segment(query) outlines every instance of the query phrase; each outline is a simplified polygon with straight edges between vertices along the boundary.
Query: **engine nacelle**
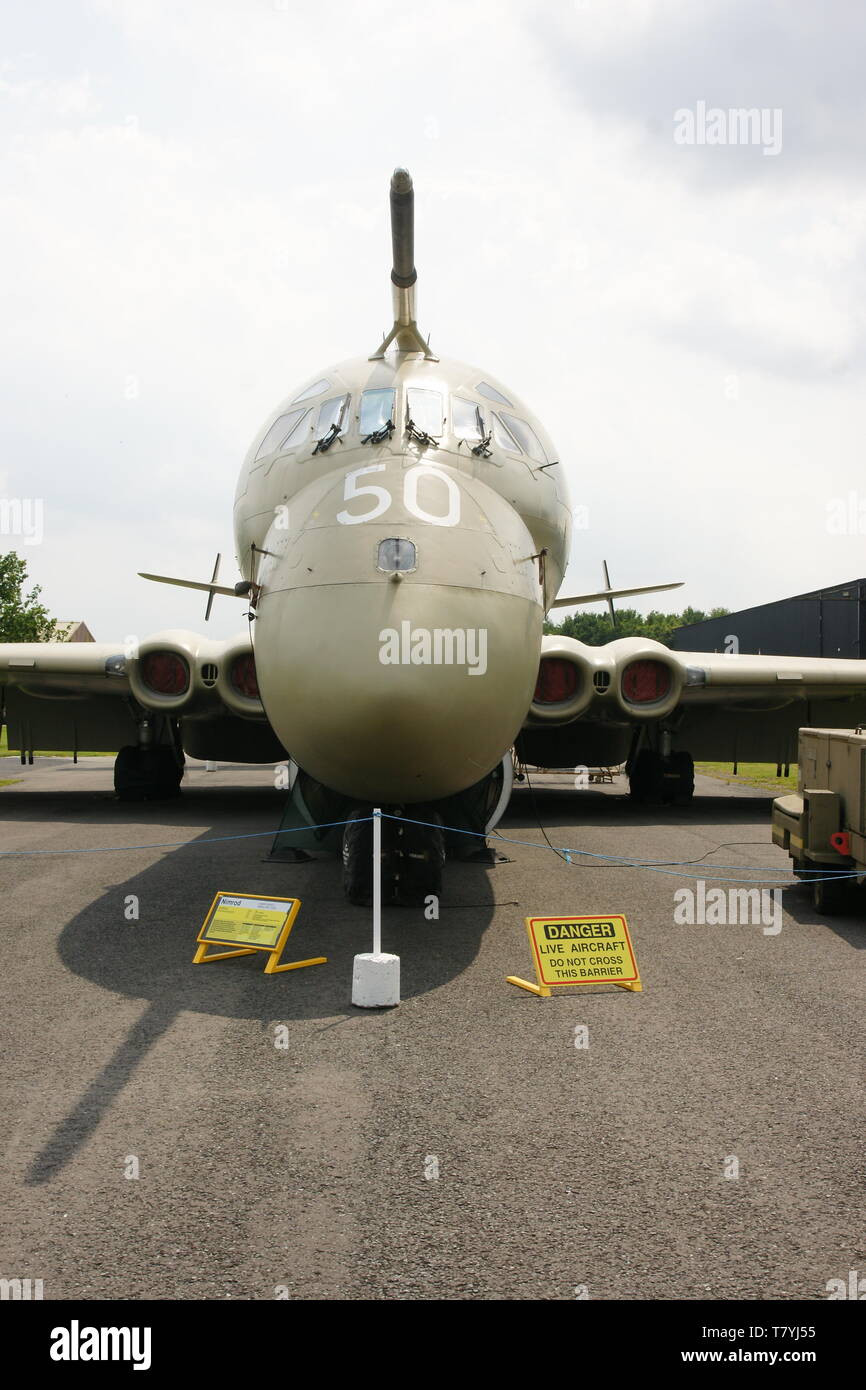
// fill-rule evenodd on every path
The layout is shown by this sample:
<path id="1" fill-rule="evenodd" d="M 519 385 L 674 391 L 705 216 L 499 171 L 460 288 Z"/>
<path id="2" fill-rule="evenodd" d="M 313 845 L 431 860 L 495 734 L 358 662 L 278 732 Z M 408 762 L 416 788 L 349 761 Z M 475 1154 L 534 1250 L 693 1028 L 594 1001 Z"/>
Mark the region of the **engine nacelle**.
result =
<path id="1" fill-rule="evenodd" d="M 625 638 L 609 645 L 615 664 L 615 692 L 620 707 L 630 720 L 654 721 L 669 715 L 678 705 L 685 680 L 685 671 L 672 652 L 661 644 L 650 640 L 638 638 Z"/>
<path id="2" fill-rule="evenodd" d="M 543 638 L 538 677 L 527 720 L 528 724 L 549 725 L 571 722 L 587 710 L 596 694 L 607 692 L 612 682 L 613 667 L 605 648 L 592 648 L 569 637 L 550 635 Z"/>
<path id="3" fill-rule="evenodd" d="M 244 634 L 225 642 L 212 640 L 187 631 L 172 630 L 152 635 L 140 643 L 135 653 L 124 660 L 132 694 L 139 704 L 149 709 L 175 715 L 218 713 L 221 707 L 241 717 L 263 719 L 264 711 L 258 690 L 253 652 L 248 637 Z"/>
<path id="4" fill-rule="evenodd" d="M 593 705 L 601 718 L 624 717 L 629 723 L 658 720 L 670 714 L 678 704 L 685 681 L 685 671 L 674 653 L 660 643 L 644 638 L 620 638 L 599 647 L 590 646 L 571 638 L 553 634 L 544 637 L 537 684 L 526 722 L 528 728 L 566 724 L 577 719 Z"/>
<path id="5" fill-rule="evenodd" d="M 234 713 L 245 718 L 263 718 L 264 710 L 259 691 L 254 654 L 249 644 L 236 643 L 226 647 L 219 668 L 217 689 L 224 705 Z"/>

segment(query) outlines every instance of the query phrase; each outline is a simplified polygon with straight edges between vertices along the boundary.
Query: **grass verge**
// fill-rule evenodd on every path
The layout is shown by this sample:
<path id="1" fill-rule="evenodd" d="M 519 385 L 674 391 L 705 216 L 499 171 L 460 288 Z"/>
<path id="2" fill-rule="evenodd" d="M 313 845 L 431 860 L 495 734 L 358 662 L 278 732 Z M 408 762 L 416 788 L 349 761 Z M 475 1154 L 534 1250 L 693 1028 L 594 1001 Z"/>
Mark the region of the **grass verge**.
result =
<path id="1" fill-rule="evenodd" d="M 797 764 L 791 764 L 788 776 L 776 777 L 776 764 L 762 763 L 739 763 L 736 777 L 733 773 L 733 765 L 729 763 L 711 762 L 695 762 L 695 772 L 720 779 L 730 785 L 741 785 L 774 792 L 778 796 L 797 789 Z"/>

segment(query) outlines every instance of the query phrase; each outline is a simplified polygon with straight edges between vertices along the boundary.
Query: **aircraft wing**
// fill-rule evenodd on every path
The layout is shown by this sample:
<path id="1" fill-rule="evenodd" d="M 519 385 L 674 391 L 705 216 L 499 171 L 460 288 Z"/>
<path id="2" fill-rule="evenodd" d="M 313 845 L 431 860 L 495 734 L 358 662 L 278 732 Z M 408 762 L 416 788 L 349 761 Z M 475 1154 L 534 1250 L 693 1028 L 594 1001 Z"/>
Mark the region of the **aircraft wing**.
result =
<path id="1" fill-rule="evenodd" d="M 195 757 L 265 762 L 285 756 L 267 721 L 258 690 L 251 642 L 247 632 L 221 642 L 186 631 L 170 630 L 139 641 L 131 637 L 115 644 L 50 642 L 0 644 L 0 701 L 10 750 L 20 750 L 23 759 L 41 750 L 112 752 L 139 742 L 142 722 L 148 722 L 154 742 L 173 742 L 173 727 L 179 727 L 185 750 Z"/>
<path id="2" fill-rule="evenodd" d="M 851 727 L 866 719 L 866 660 L 674 651 L 647 638 L 620 638 L 597 648 L 554 634 L 543 638 L 541 673 L 525 727 L 550 729 L 582 720 L 631 726 L 660 724 L 674 734 L 677 746 L 704 760 L 795 761 L 799 727 Z"/>
<path id="3" fill-rule="evenodd" d="M 731 653 L 691 653 L 668 651 L 685 674 L 681 698 L 684 703 L 718 703 L 733 699 L 763 699 L 775 702 L 780 699 L 841 698 L 866 693 L 866 661 L 849 659 L 793 657 Z"/>

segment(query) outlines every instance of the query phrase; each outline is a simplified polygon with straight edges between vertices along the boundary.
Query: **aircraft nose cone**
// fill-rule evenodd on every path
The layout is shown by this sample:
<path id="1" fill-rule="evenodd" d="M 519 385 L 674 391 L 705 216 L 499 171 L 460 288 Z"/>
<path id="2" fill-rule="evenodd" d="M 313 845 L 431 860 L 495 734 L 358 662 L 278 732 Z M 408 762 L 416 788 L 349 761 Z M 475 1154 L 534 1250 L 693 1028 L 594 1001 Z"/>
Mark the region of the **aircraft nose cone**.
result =
<path id="1" fill-rule="evenodd" d="M 462 590 L 442 585 L 408 585 L 385 581 L 272 592 L 261 602 L 255 633 L 257 673 L 267 715 L 284 746 L 305 770 L 328 787 L 365 802 L 401 803 L 435 800 L 473 785 L 494 767 L 513 742 L 529 707 L 537 673 L 541 623 L 538 606 L 513 595 Z"/>

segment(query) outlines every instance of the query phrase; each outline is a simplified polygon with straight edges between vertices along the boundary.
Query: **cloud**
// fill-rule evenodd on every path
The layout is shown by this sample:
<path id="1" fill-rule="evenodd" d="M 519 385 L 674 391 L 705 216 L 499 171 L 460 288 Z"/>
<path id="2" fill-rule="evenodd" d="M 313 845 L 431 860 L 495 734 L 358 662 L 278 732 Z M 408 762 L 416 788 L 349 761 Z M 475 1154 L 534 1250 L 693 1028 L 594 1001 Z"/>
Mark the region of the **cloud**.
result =
<path id="1" fill-rule="evenodd" d="M 866 41 L 866 12 L 845 0 L 831 0 L 817 8 L 806 0 L 706 0 L 699 6 L 680 0 L 630 0 L 612 7 L 599 0 L 578 1 L 539 13 L 538 37 L 566 100 L 606 120 L 626 122 L 641 135 L 644 157 L 665 166 L 694 187 L 772 179 L 775 185 L 804 177 L 825 180 L 860 169 L 866 124 L 866 98 L 860 60 Z M 682 147 L 673 143 L 676 110 L 695 107 L 698 100 L 723 109 L 781 109 L 784 132 L 783 155 L 774 159 L 763 158 L 761 148 L 746 146 Z"/>
<path id="2" fill-rule="evenodd" d="M 248 444 L 277 402 L 332 361 L 373 350 L 389 320 L 387 177 L 402 162 L 415 174 L 420 321 L 437 351 L 477 363 L 519 393 L 551 428 L 577 501 L 590 507 L 590 528 L 577 534 L 570 587 L 594 584 L 603 557 L 619 583 L 687 579 L 669 603 L 744 605 L 852 576 L 863 562 L 825 533 L 825 498 L 859 485 L 865 201 L 851 180 L 864 103 L 851 58 L 862 21 L 833 10 L 835 29 L 804 5 L 578 5 L 540 11 L 525 3 L 406 5 L 117 3 L 63 9 L 49 30 L 24 9 L 16 14 L 0 91 L 6 176 L 0 200 L 0 280 L 6 313 L 0 365 L 7 493 L 45 498 L 46 543 L 28 550 L 31 573 L 55 611 L 87 620 L 99 637 L 200 622 L 198 600 L 135 579 L 139 568 L 206 578 L 218 548 L 229 571 L 233 484 Z M 701 98 L 721 104 L 783 104 L 784 153 L 673 145 L 672 112 Z M 228 600 L 213 625 L 227 633 L 239 624 Z"/>
<path id="3" fill-rule="evenodd" d="M 99 103 L 95 100 L 89 75 L 85 74 L 74 78 L 49 80 L 38 78 L 27 78 L 16 81 L 0 77 L 0 103 L 13 107 L 19 116 L 26 113 L 65 118 L 98 113 Z"/>

